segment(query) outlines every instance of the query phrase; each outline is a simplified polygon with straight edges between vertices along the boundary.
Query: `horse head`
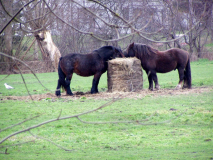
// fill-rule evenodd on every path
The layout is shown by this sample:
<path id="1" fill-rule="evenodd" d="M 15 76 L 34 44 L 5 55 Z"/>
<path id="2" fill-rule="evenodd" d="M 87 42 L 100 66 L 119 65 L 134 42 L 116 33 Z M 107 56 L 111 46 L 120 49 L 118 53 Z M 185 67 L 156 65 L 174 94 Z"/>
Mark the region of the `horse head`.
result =
<path id="1" fill-rule="evenodd" d="M 123 51 L 123 53 L 124 57 L 128 57 L 128 52 L 127 51 Z"/>
<path id="2" fill-rule="evenodd" d="M 117 57 L 124 57 L 123 53 L 122 53 L 121 49 L 111 46 L 104 46 L 92 52 L 97 53 L 98 53 L 98 54 L 102 59 L 106 61 L 109 60 L 113 59 Z"/>
<path id="3" fill-rule="evenodd" d="M 130 44 L 127 50 L 126 58 L 127 57 L 132 57 L 136 56 L 138 58 L 142 60 L 143 58 L 144 57 L 149 58 L 155 56 L 155 55 L 158 51 L 155 49 L 145 44 L 137 44 L 134 43 Z"/>
<path id="4" fill-rule="evenodd" d="M 130 44 L 126 52 L 125 56 L 128 57 L 134 57 L 135 55 L 135 47 L 133 46 L 135 46 L 134 42 L 131 44 Z"/>
<path id="5" fill-rule="evenodd" d="M 113 59 L 117 57 L 125 57 L 121 49 L 119 48 L 114 47 Z"/>

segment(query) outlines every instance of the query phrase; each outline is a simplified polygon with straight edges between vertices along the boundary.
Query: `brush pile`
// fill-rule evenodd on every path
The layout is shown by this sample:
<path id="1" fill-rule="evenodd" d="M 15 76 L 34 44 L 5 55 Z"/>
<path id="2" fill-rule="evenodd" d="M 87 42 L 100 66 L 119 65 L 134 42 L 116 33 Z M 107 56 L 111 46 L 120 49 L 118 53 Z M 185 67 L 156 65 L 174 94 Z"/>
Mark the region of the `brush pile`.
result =
<path id="1" fill-rule="evenodd" d="M 135 58 L 117 58 L 109 61 L 108 64 L 107 78 L 108 82 L 108 91 L 111 92 L 133 92 L 138 91 L 143 89 L 143 74 L 141 66 L 141 61 L 138 59 L 134 57 Z"/>

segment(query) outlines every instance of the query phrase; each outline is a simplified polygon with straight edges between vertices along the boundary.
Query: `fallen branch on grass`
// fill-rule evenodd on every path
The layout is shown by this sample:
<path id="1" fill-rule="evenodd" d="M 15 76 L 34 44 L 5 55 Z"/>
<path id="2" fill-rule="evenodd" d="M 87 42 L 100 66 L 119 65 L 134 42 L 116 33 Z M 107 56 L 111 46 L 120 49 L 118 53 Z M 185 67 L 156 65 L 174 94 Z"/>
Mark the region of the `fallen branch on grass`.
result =
<path id="1" fill-rule="evenodd" d="M 36 115 L 38 116 L 35 116 L 31 118 L 26 119 L 23 121 L 16 124 L 10 126 L 3 129 L 0 129 L 0 132 L 4 131 L 13 127 L 14 127 L 18 125 L 20 125 L 25 122 L 29 121 L 36 118 L 40 116 L 41 115 Z"/>
<path id="2" fill-rule="evenodd" d="M 26 143 L 35 142 L 35 140 L 31 140 L 31 141 L 24 142 L 16 144 L 4 146 L 0 146 L 0 148 L 6 148 L 5 151 L 6 152 L 0 152 L 0 154 L 9 154 L 8 151 L 8 147 L 14 146 L 21 145 Z"/>
<path id="3" fill-rule="evenodd" d="M 120 100 L 120 96 L 116 98 L 115 98 L 108 102 L 104 104 L 99 107 L 92 110 L 81 113 L 75 115 L 63 117 L 60 117 L 62 112 L 61 110 L 59 116 L 55 119 L 49 120 L 33 126 L 27 128 L 13 133 L 8 136 L 4 138 L 0 141 L 0 145 L 2 143 L 11 137 L 15 136 L 16 135 L 24 132 L 29 131 L 32 129 L 37 128 L 43 125 L 53 122 L 61 120 L 73 118 L 77 118 L 78 119 L 82 122 L 85 122 L 80 119 L 79 118 L 79 116 L 85 115 L 96 111 L 108 106 L 117 101 Z M 186 112 L 184 112 L 174 118 L 171 119 L 163 122 L 149 123 L 140 123 L 140 121 L 131 121 L 121 122 L 123 121 L 119 122 L 111 122 L 110 123 L 130 123 L 135 123 L 141 125 L 155 125 L 165 123 L 171 122 L 172 120 L 177 118 L 183 114 L 184 113 Z M 99 122 L 95 123 L 98 124 L 98 123 Z M 109 123 L 107 122 L 105 122 L 105 123 Z M 103 123 L 104 124 L 104 122 Z"/>
<path id="4" fill-rule="evenodd" d="M 31 132 L 29 131 L 30 134 L 34 137 L 38 139 L 42 139 L 51 143 L 59 148 L 60 148 L 66 151 L 72 151 L 72 150 L 64 148 L 64 147 L 57 144 L 46 138 L 39 136 L 35 135 Z"/>
<path id="5" fill-rule="evenodd" d="M 156 112 L 152 114 L 149 118 L 143 120 L 137 121 L 139 120 L 133 121 L 121 121 L 103 122 L 88 122 L 81 120 L 83 119 L 78 118 L 83 115 L 89 114 L 93 112 L 97 111 L 106 107 L 117 101 L 118 101 L 124 98 L 124 96 L 121 96 L 121 95 L 116 98 L 113 98 L 113 99 L 98 107 L 94 109 L 84 112 L 74 115 L 63 117 L 61 117 L 62 109 L 60 112 L 57 118 L 43 122 L 33 126 L 31 126 L 27 128 L 13 133 L 7 136 L 0 141 L 0 145 L 1 144 L 5 141 L 11 137 L 12 137 L 21 133 L 27 132 L 27 131 L 33 136 L 39 139 L 42 139 L 52 143 L 53 144 L 60 148 L 65 150 L 66 151 L 72 151 L 70 150 L 65 148 L 45 138 L 32 134 L 32 132 L 30 132 L 32 129 L 37 128 L 43 125 L 53 122 L 61 120 L 73 118 L 77 118 L 80 122 L 90 124 L 101 124 L 125 123 L 134 123 L 140 125 L 155 125 L 159 124 L 168 123 L 182 115 L 184 112 L 177 116 L 169 120 L 161 122 L 147 123 L 141 123 L 141 122 L 150 120 L 154 115 Z M 37 116 L 30 118 L 25 120 L 21 122 L 6 128 L 0 131 L 2 131 L 11 128 L 15 126 L 20 125 L 25 122 L 33 119 L 39 117 Z M 3 54 L 0 51 L 0 55 L 1 54 L 18 61 L 22 63 L 29 68 L 31 68 L 30 67 L 20 60 L 14 57 Z M 26 86 L 26 84 L 23 77 L 22 78 L 22 79 L 25 84 L 25 88 Z M 130 92 L 134 92 L 137 87 L 136 87 Z M 3 154 L 7 154 L 7 150 L 6 152 Z M 22 74 L 20 70 L 21 76 Z M 3 145 L 1 148 L 4 147 Z M 36 76 L 35 73 L 34 75 Z M 31 99 L 33 100 L 32 97 Z M 21 144 L 20 142 L 19 144 Z"/>
<path id="6" fill-rule="evenodd" d="M 175 117 L 165 121 L 161 122 L 144 123 L 141 123 L 141 122 L 150 120 L 152 118 L 156 112 L 154 112 L 154 114 L 152 114 L 149 118 L 142 120 L 138 121 L 140 120 L 132 121 L 118 121 L 102 122 L 92 122 L 84 121 L 77 116 L 76 118 L 81 122 L 83 123 L 90 124 L 111 124 L 126 123 L 134 123 L 140 125 L 156 125 L 161 124 L 168 123 L 175 119 L 176 119 L 182 115 L 182 114 L 186 112 L 186 109 L 185 111 Z"/>
<path id="7" fill-rule="evenodd" d="M 28 141 L 20 143 L 9 145 L 4 146 L 0 146 L 0 148 L 6 148 L 4 147 L 8 148 L 8 147 L 21 145 L 26 143 L 35 142 L 35 140 L 30 140 L 32 141 Z"/>

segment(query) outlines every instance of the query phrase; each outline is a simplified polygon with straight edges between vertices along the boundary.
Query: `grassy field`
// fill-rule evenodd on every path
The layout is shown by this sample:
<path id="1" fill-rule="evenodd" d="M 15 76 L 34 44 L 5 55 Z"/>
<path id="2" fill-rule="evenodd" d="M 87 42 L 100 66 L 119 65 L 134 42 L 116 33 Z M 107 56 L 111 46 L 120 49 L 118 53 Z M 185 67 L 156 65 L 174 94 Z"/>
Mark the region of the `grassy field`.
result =
<path id="1" fill-rule="evenodd" d="M 7 147 L 7 154 L 0 154 L 0 159 L 95 159 L 197 159 L 213 159 L 213 65 L 213 61 L 203 60 L 191 63 L 192 75 L 192 87 L 197 89 L 189 94 L 176 94 L 177 90 L 170 90 L 178 84 L 178 75 L 176 71 L 165 74 L 158 74 L 159 80 L 162 90 L 169 90 L 168 94 L 159 94 L 152 92 L 140 98 L 128 98 L 128 96 L 100 110 L 79 117 L 84 121 L 91 122 L 134 122 L 132 123 L 87 124 L 81 122 L 76 118 L 72 118 L 58 121 L 46 124 L 27 132 L 13 136 L 0 145 L 0 152 L 4 153 Z M 46 98 L 33 101 L 21 99 L 22 100 L 11 100 L 6 96 L 18 96 L 22 97 L 28 94 L 20 75 L 11 75 L 0 82 L 0 130 L 31 117 L 40 116 L 17 126 L 0 132 L 0 140 L 9 135 L 15 132 L 51 119 L 77 114 L 94 109 L 110 101 L 112 99 L 88 98 L 85 96 L 78 98 Z M 42 87 L 34 77 L 30 74 L 25 74 L 24 77 L 28 88 L 31 94 L 35 94 L 54 93 L 57 84 L 57 73 L 45 73 L 37 75 L 41 82 L 46 88 Z M 85 78 L 74 75 L 71 85 L 72 91 L 81 91 L 86 92 L 90 91 L 92 81 L 92 77 Z M 105 73 L 100 80 L 99 91 L 103 93 L 107 92 L 107 77 Z M 66 151 L 56 146 L 45 139 L 37 138 L 34 135 L 45 138 L 72 151 Z M 3 84 L 6 83 L 16 88 L 12 90 L 6 90 Z M 144 74 L 144 87 L 147 91 L 148 83 Z M 12 146 L 14 144 L 23 143 L 29 141 L 34 141 L 25 144 Z M 1 80 L 7 75 L 0 75 Z M 156 125 L 150 125 L 148 124 L 160 123 Z M 172 120 L 166 123 L 164 123 L 168 120 Z M 143 125 L 139 124 L 140 121 Z"/>

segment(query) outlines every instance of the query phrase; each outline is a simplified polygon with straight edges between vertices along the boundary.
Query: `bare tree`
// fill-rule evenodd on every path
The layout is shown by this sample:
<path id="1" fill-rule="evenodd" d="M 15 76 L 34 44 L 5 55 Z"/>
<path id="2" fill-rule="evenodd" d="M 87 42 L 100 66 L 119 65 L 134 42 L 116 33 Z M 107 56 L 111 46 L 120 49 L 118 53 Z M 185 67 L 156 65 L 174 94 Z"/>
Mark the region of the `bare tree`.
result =
<path id="1" fill-rule="evenodd" d="M 178 32 L 182 32 L 186 42 L 193 48 L 193 43 L 194 29 L 199 25 L 203 28 L 196 31 L 201 35 L 208 25 L 203 25 L 205 20 L 210 21 L 207 17 L 212 14 L 211 12 L 212 4 L 208 1 L 204 1 L 208 3 L 202 3 L 201 11 L 197 14 L 194 13 L 193 1 L 187 1 L 189 12 L 181 11 L 180 8 L 181 3 L 177 0 L 172 1 L 158 0 L 147 1 L 135 0 L 134 1 L 128 0 L 109 0 L 95 1 L 97 0 L 84 1 L 70 0 L 72 1 L 62 0 L 58 1 L 52 0 L 22 0 L 22 6 L 14 15 L 10 9 L 10 7 L 14 2 L 11 0 L 3 3 L 10 6 L 6 7 L 9 12 L 5 13 L 8 17 L 7 22 L 17 21 L 15 22 L 19 24 L 19 29 L 25 32 L 27 36 L 37 36 L 39 32 L 48 29 L 53 31 L 53 40 L 57 40 L 56 43 L 63 54 L 70 52 L 85 52 L 88 50 L 93 50 L 102 45 L 121 45 L 124 49 L 130 41 L 134 41 L 142 43 L 163 43 L 167 44 L 175 42 L 178 45 L 177 39 L 174 35 Z M 0 145 L 9 138 L 20 133 L 27 132 L 36 137 L 38 137 L 30 132 L 31 130 L 38 127 L 52 122 L 70 118 L 75 118 L 84 123 L 136 123 L 142 125 L 156 125 L 161 123 L 142 123 L 141 121 L 117 122 L 86 122 L 79 118 L 80 116 L 94 112 L 107 106 L 123 97 L 118 97 L 95 109 L 75 115 L 71 115 L 66 117 L 61 117 L 61 111 L 55 119 L 49 120 L 11 134 L 3 138 L 0 142 Z M 11 23 L 7 23 L 6 26 L 3 26 L 0 33 L 9 35 L 5 41 L 8 41 L 8 50 L 0 53 L 0 55 L 25 65 L 29 68 L 31 68 L 18 58 L 12 56 L 11 35 L 13 29 L 17 29 L 12 27 Z M 29 44 L 27 49 L 23 55 L 25 56 L 33 44 L 35 40 L 32 40 Z M 189 41 L 185 37 L 190 32 Z M 21 18 L 16 16 L 21 12 L 22 16 Z M 17 64 L 17 69 L 22 73 L 20 69 Z M 44 60 L 45 54 L 42 54 Z M 198 48 L 200 47 L 196 44 Z"/>
<path id="2" fill-rule="evenodd" d="M 122 0 L 98 1 L 94 0 L 88 1 L 84 1 L 70 0 L 72 1 L 62 0 L 58 1 L 52 0 L 44 0 L 40 1 L 36 0 L 25 0 L 18 3 L 23 5 L 28 4 L 21 11 L 21 17 L 19 16 L 14 17 L 14 21 L 20 27 L 13 27 L 13 30 L 20 29 L 29 36 L 36 36 L 39 31 L 46 30 L 51 30 L 53 36 L 53 40 L 58 47 L 62 55 L 73 52 L 89 53 L 88 52 L 104 45 L 108 45 L 121 46 L 124 50 L 131 41 L 142 43 L 162 44 L 161 46 L 177 47 L 182 48 L 181 42 L 176 39 L 184 38 L 185 44 L 189 44 L 189 49 L 192 54 L 195 49 L 200 54 L 202 51 L 203 46 L 211 34 L 211 26 L 210 28 L 212 13 L 212 4 L 210 0 L 202 1 L 182 1 L 174 0 L 170 1 L 166 0 L 154 0 L 150 1 L 142 0 L 126 1 Z M 20 47 L 20 51 L 16 51 L 16 56 L 22 54 L 28 55 Z M 6 13 L 7 16 L 11 18 L 12 13 Z M 46 61 L 45 56 L 40 52 L 44 61 Z M 14 3 L 11 1 L 7 1 L 7 3 Z M 7 27 L 8 31 L 11 27 Z M 30 40 L 28 45 L 31 44 Z M 12 43 L 7 43 L 8 45 Z"/>
<path id="3" fill-rule="evenodd" d="M 180 34 L 184 34 L 184 41 L 186 45 L 187 43 L 189 47 L 189 51 L 192 55 L 194 51 L 195 52 L 198 53 L 198 57 L 201 57 L 202 49 L 203 51 L 203 46 L 205 45 L 210 34 L 209 30 L 207 29 L 210 25 L 211 27 L 210 21 L 212 13 L 212 1 L 207 0 L 205 1 L 194 1 L 191 0 L 187 1 L 165 1 L 166 6 L 169 8 L 169 11 L 172 15 L 171 24 L 172 24 L 170 28 L 169 35 L 171 35 L 171 38 L 175 38 L 177 33 L 180 35 Z M 182 44 L 178 44 L 178 41 L 174 41 L 180 49 Z M 189 34 L 185 34 L 185 33 L 190 30 Z"/>
<path id="4" fill-rule="evenodd" d="M 5 30 L 4 34 L 3 35 L 3 42 L 4 40 L 3 46 L 4 44 L 3 48 L 3 52 L 8 54 L 8 55 L 12 56 L 13 52 L 12 54 L 12 40 L 13 36 L 12 31 L 12 24 L 9 24 Z M 11 3 L 12 5 L 13 0 L 10 0 L 2 2 L 2 5 L 4 2 L 4 7 L 7 8 L 7 12 L 10 12 L 8 13 L 13 14 L 13 9 Z M 11 59 L 10 59 L 6 57 L 4 59 L 3 57 L 1 58 L 3 62 L 5 62 L 6 66 L 4 67 L 9 68 L 11 69 L 10 67 Z M 5 18 L 6 23 L 7 22 L 9 21 L 11 17 L 7 14 L 4 14 Z"/>

